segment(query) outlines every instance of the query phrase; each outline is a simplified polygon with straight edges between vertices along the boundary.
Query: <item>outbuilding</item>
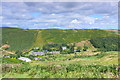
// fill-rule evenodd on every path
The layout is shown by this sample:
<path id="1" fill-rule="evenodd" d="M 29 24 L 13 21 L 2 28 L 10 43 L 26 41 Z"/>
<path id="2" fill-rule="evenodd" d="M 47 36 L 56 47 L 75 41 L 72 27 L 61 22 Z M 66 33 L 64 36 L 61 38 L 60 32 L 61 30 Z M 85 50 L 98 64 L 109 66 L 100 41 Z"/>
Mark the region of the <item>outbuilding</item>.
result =
<path id="1" fill-rule="evenodd" d="M 17 59 L 27 62 L 31 62 L 33 61 L 28 58 L 24 57 L 21 57 Z"/>
<path id="2" fill-rule="evenodd" d="M 35 56 L 40 55 L 44 55 L 44 52 L 32 52 L 29 54 Z"/>

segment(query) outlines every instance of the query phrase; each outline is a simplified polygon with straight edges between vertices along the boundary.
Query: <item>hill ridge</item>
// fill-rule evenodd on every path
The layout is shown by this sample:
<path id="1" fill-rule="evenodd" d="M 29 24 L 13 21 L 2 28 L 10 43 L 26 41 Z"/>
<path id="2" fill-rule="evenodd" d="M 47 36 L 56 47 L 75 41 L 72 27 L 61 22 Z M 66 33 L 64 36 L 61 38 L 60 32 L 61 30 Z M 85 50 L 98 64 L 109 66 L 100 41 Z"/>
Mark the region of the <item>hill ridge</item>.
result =
<path id="1" fill-rule="evenodd" d="M 86 30 L 80 29 L 70 29 L 66 30 L 58 29 L 25 29 L 13 28 L 15 29 L 8 27 L 10 28 L 6 27 L 2 27 L 2 43 L 0 45 L 5 44 L 9 44 L 11 46 L 10 50 L 24 50 L 29 49 L 33 47 L 39 47 L 44 45 L 45 44 L 53 43 L 58 44 L 67 43 L 65 44 L 69 43 L 78 42 L 86 40 L 89 40 L 93 38 L 104 37 L 108 37 L 112 36 L 114 37 L 118 37 L 118 35 L 117 34 L 110 31 L 95 29 Z"/>

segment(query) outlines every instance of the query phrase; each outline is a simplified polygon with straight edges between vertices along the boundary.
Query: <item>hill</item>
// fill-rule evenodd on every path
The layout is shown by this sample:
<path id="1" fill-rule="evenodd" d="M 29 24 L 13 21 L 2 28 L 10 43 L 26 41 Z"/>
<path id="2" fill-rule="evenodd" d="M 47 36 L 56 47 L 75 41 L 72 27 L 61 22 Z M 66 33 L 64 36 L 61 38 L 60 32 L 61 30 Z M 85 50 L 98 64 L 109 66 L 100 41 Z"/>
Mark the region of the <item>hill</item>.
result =
<path id="1" fill-rule="evenodd" d="M 36 38 L 37 32 L 32 30 L 28 30 L 16 28 L 10 28 L 4 27 L 6 28 L 2 28 L 2 44 L 6 44 L 10 45 L 10 49 L 11 51 L 14 50 L 12 51 L 17 50 L 22 50 L 31 48 L 31 47 L 33 44 Z"/>
<path id="2" fill-rule="evenodd" d="M 44 45 L 45 44 L 51 44 L 55 43 L 60 44 L 67 43 L 65 44 L 83 41 L 88 40 L 95 38 L 104 37 L 110 37 L 117 36 L 115 37 L 119 36 L 115 33 L 110 31 L 105 30 L 93 29 L 88 30 L 78 29 L 70 29 L 66 30 L 58 29 L 42 29 L 44 30 L 38 29 L 23 29 L 15 28 L 5 27 L 1 27 L 2 29 L 2 43 L 0 45 L 2 45 L 6 44 L 10 45 L 10 46 L 9 50 L 13 51 L 20 50 L 25 50 L 29 49 L 33 47 L 39 47 Z"/>

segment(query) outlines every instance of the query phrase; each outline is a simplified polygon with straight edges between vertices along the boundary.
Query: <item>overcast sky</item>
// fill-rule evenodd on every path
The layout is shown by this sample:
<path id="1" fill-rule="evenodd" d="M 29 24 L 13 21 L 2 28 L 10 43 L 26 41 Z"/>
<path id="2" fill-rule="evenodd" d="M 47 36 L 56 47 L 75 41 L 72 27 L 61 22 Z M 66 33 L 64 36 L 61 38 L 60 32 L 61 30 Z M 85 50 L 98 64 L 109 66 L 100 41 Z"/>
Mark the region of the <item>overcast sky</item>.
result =
<path id="1" fill-rule="evenodd" d="M 35 29 L 45 29 L 49 28 L 68 29 L 91 29 L 95 28 L 104 29 L 118 29 L 118 3 L 116 2 L 3 2 L 2 5 L 2 14 L 0 15 L 0 19 L 2 19 L 2 27 L 13 27 Z"/>

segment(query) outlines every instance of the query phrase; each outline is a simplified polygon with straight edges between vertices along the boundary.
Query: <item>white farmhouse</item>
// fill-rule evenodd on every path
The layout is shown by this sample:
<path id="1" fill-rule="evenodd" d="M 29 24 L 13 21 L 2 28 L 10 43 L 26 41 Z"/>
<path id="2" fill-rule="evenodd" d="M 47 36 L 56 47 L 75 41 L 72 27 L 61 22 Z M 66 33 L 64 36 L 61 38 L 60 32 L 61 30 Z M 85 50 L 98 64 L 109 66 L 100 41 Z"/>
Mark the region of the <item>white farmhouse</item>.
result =
<path id="1" fill-rule="evenodd" d="M 24 57 L 21 57 L 17 59 L 27 62 L 31 62 L 33 61 L 28 58 Z"/>
<path id="2" fill-rule="evenodd" d="M 67 49 L 67 47 L 62 47 L 62 51 L 63 50 Z"/>

